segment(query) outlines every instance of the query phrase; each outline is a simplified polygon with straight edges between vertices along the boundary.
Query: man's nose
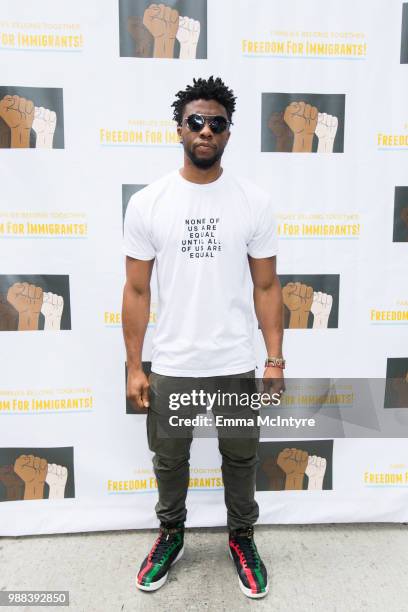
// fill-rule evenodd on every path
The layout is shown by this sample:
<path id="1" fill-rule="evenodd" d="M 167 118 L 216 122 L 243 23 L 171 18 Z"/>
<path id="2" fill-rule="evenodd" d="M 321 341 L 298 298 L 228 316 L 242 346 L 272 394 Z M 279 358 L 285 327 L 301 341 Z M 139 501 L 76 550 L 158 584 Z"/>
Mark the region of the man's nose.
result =
<path id="1" fill-rule="evenodd" d="M 200 131 L 200 136 L 207 138 L 212 138 L 213 134 L 207 122 L 208 121 L 206 121 L 203 127 Z"/>

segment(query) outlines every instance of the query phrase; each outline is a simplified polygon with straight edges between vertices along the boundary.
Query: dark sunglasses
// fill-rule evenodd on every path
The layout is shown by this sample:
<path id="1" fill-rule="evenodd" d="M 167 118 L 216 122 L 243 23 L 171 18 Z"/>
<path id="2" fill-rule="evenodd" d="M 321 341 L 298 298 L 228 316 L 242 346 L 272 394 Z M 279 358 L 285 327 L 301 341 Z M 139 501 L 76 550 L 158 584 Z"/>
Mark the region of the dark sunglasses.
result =
<path id="1" fill-rule="evenodd" d="M 227 119 L 223 116 L 219 115 L 203 115 L 195 113 L 182 120 L 186 123 L 190 130 L 194 132 L 199 132 L 204 128 L 206 121 L 212 132 L 216 134 L 220 134 L 227 130 L 232 123 L 232 122 Z"/>

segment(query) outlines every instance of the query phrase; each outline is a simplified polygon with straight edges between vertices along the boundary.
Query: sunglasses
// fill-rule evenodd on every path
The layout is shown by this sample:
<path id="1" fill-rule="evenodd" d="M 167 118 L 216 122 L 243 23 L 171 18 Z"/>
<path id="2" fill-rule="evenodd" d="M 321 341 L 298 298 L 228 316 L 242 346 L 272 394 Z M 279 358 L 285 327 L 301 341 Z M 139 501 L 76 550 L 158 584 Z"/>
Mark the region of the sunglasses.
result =
<path id="1" fill-rule="evenodd" d="M 216 134 L 220 134 L 227 130 L 232 123 L 232 122 L 227 119 L 223 116 L 219 115 L 203 115 L 195 113 L 182 120 L 184 124 L 185 122 L 189 128 L 193 132 L 199 132 L 204 128 L 206 121 L 212 132 Z"/>

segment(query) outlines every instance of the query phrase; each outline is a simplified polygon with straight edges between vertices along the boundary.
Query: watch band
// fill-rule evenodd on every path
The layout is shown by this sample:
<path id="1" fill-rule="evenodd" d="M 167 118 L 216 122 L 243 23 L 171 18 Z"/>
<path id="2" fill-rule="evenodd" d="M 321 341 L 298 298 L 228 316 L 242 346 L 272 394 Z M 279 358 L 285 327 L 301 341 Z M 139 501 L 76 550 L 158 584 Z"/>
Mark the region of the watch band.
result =
<path id="1" fill-rule="evenodd" d="M 286 362 L 284 358 L 270 358 L 268 357 L 265 361 L 265 367 L 278 367 L 285 370 Z"/>

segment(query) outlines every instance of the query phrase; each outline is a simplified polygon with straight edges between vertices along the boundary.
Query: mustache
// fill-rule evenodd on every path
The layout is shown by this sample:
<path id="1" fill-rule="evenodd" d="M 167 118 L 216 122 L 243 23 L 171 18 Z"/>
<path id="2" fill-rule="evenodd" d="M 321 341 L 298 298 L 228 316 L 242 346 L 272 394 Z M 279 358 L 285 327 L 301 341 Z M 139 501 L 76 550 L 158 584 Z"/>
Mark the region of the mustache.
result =
<path id="1" fill-rule="evenodd" d="M 207 169 L 214 165 L 221 158 L 223 154 L 223 150 L 218 149 L 212 156 L 206 159 L 202 159 L 196 156 L 194 152 L 194 148 L 191 149 L 185 148 L 185 152 L 193 164 L 197 167 L 203 169 Z"/>

